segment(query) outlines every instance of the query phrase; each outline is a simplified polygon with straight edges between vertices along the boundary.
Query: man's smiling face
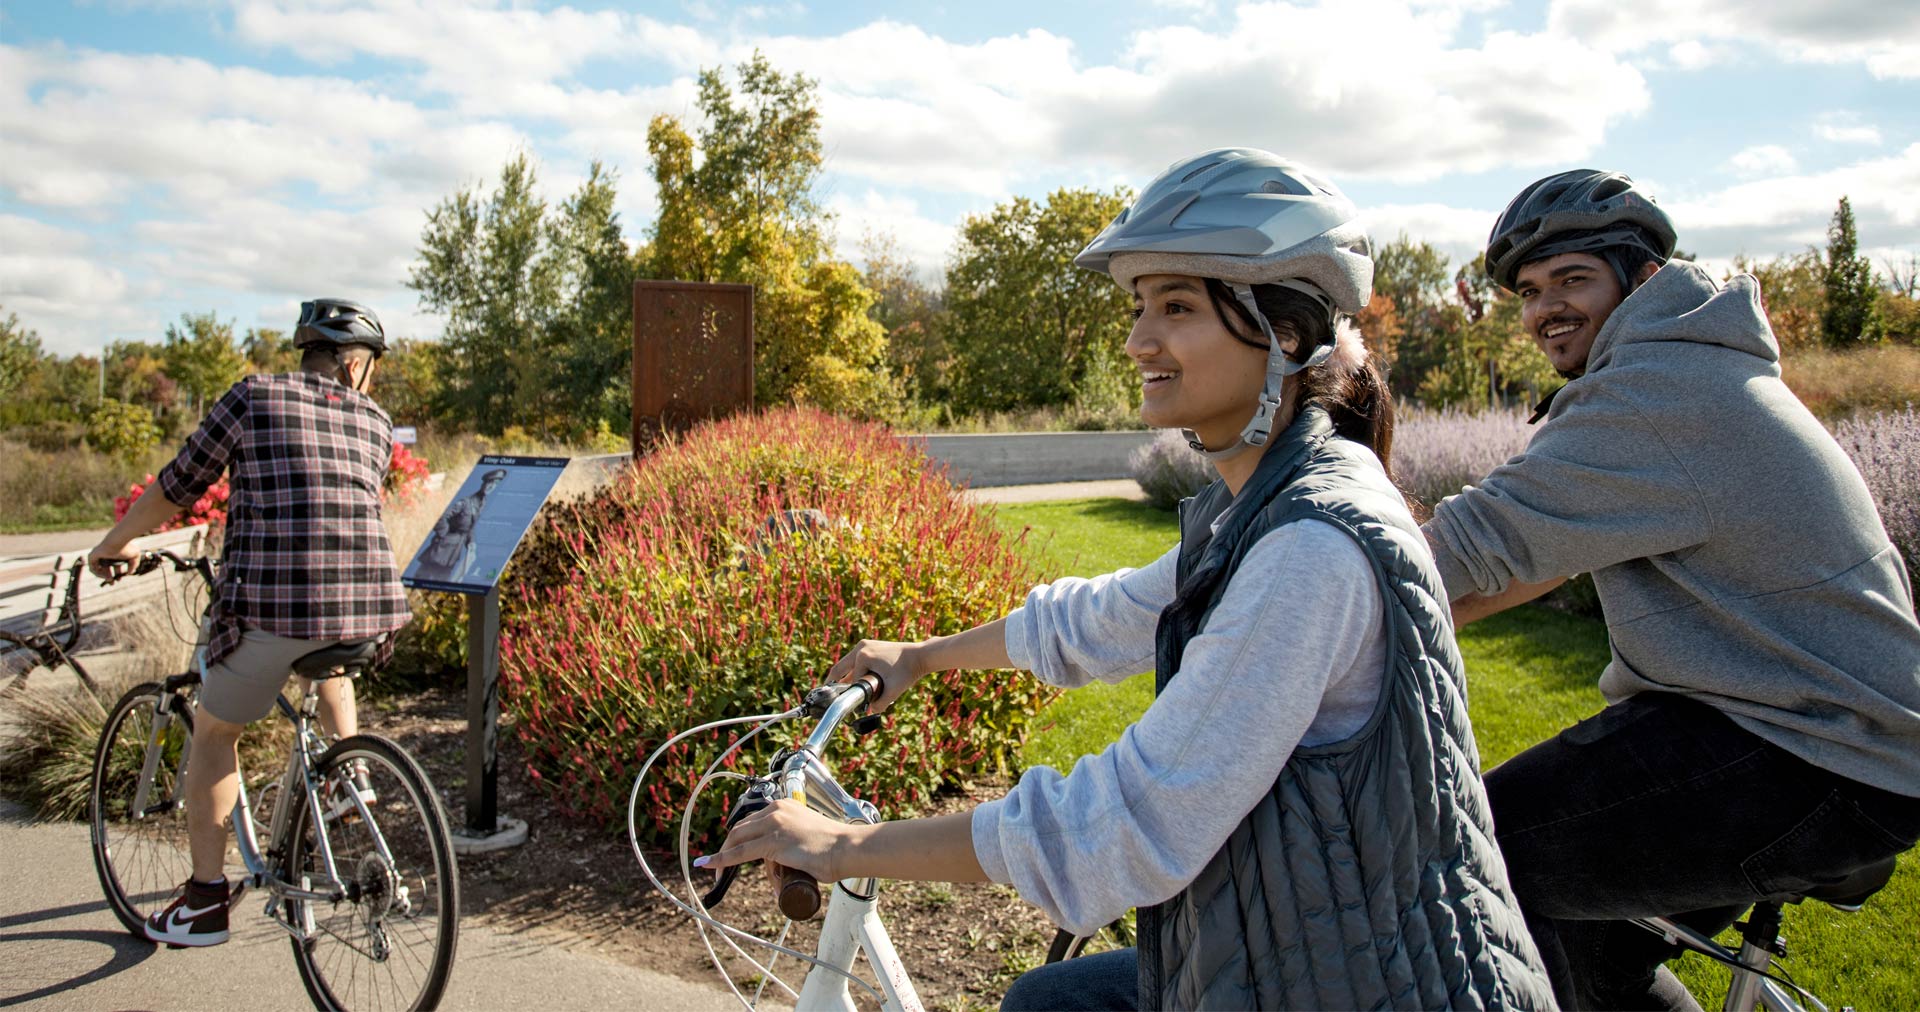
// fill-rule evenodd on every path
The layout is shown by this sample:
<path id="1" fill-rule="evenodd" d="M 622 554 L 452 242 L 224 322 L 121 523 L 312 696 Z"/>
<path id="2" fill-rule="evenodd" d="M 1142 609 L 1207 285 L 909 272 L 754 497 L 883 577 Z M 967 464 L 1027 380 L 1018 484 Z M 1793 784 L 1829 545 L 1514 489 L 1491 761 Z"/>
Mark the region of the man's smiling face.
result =
<path id="1" fill-rule="evenodd" d="M 1589 253 L 1564 253 L 1528 263 L 1517 274 L 1514 291 L 1522 301 L 1522 324 L 1558 373 L 1570 379 L 1583 375 L 1594 340 L 1610 315 L 1625 297 L 1618 279 L 1606 261 Z"/>

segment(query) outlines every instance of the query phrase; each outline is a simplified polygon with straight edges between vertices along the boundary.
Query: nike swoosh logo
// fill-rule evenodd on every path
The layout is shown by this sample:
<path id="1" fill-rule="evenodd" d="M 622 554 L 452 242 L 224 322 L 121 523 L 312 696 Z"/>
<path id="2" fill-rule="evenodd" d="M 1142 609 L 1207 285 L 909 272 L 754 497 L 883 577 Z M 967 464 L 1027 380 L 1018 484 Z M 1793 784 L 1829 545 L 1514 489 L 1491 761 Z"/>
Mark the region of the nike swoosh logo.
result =
<path id="1" fill-rule="evenodd" d="M 205 908 L 194 909 L 183 906 L 175 909 L 170 919 L 171 926 L 186 926 L 185 922 L 192 920 L 219 909 L 218 905 Z"/>

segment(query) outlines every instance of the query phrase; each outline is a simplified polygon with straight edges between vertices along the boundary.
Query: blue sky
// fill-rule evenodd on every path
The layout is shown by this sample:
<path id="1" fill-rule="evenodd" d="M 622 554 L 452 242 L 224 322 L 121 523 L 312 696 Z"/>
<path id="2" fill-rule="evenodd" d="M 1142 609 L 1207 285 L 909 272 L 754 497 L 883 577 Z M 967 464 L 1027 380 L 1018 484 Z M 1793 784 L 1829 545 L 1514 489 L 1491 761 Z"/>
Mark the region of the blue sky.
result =
<path id="1" fill-rule="evenodd" d="M 655 216 L 643 136 L 653 114 L 692 116 L 694 75 L 760 51 L 819 81 L 828 160 L 818 195 L 836 212 L 843 253 L 857 262 L 864 233 L 888 234 L 931 280 L 940 277 L 959 220 L 1010 198 L 1068 186 L 1138 186 L 1174 159 L 1228 143 L 1270 148 L 1310 164 L 1345 188 L 1381 239 L 1404 232 L 1469 258 L 1505 200 L 1533 178 L 1579 164 L 1622 169 L 1644 182 L 1679 221 L 1682 246 L 1716 265 L 1819 245 L 1836 200 L 1851 197 L 1868 254 L 1905 263 L 1920 242 L 1920 3 L 1876 0 L 1568 0 L 1347 0 L 889 4 L 497 2 L 490 0 L 114 0 L 69 4 L 13 1 L 0 8 L 0 303 L 62 354 L 94 350 L 115 339 L 156 339 L 180 313 L 212 310 L 242 326 L 288 327 L 302 297 L 342 293 L 372 302 L 397 333 L 431 338 L 440 326 L 403 285 L 427 208 L 460 187 L 487 183 L 514 150 L 532 152 L 551 200 L 569 192 L 597 157 L 622 170 L 622 220 L 637 241 Z"/>

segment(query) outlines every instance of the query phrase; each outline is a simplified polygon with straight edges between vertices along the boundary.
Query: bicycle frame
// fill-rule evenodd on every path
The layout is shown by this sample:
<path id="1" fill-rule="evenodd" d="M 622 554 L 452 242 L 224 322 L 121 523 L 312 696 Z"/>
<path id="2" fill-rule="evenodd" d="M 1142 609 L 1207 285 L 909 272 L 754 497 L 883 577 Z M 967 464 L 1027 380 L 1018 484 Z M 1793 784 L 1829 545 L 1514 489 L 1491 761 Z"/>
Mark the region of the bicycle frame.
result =
<path id="1" fill-rule="evenodd" d="M 1754 933 L 1778 935 L 1781 911 L 1777 904 L 1758 904 L 1748 917 L 1765 921 L 1744 932 L 1741 949 L 1738 955 L 1704 934 L 1664 917 L 1636 918 L 1635 923 L 1648 930 L 1663 935 L 1670 944 L 1678 944 L 1728 966 L 1732 974 L 1722 1012 L 1750 1012 L 1764 1002 L 1764 1007 L 1775 1012 L 1828 1012 L 1828 1007 L 1810 992 L 1789 990 L 1769 975 L 1775 953 L 1765 946 L 1755 943 L 1750 936 Z"/>
<path id="2" fill-rule="evenodd" d="M 276 906 L 287 900 L 337 903 L 349 897 L 349 889 L 339 875 L 311 763 L 326 747 L 312 726 L 318 697 L 311 685 L 297 711 L 282 693 L 276 699 L 276 707 L 295 727 L 295 739 L 280 785 L 280 802 L 275 805 L 267 836 L 269 850 L 284 853 L 288 845 L 293 808 L 286 800 L 298 797 L 306 807 L 309 823 L 315 828 L 316 848 L 326 878 L 318 890 L 310 882 L 294 883 L 277 876 L 268 854 L 261 851 L 244 773 L 236 766 L 239 792 L 230 818 L 236 845 L 247 873 L 239 881 L 233 898 L 236 902 L 247 888 L 266 888 L 270 895 L 266 910 L 268 917 L 297 938 L 304 938 L 312 927 L 276 913 Z M 177 707 L 189 705 L 183 692 L 195 683 L 185 676 L 175 676 L 162 683 L 163 706 L 158 707 L 135 797 L 135 811 L 152 811 L 147 802 L 167 730 Z M 385 837 L 356 791 L 347 791 L 346 796 L 367 829 L 381 858 L 393 861 Z M 185 803 L 177 793 L 183 790 L 192 744 L 190 736 L 180 751 L 175 772 L 176 795 L 155 806 L 170 808 Z M 205 678 L 204 649 L 195 649 L 193 664 L 200 678 Z"/>
<path id="3" fill-rule="evenodd" d="M 847 881 L 835 885 L 827 903 L 827 911 L 816 952 L 818 964 L 807 974 L 795 1005 L 797 1012 L 810 1012 L 815 1009 L 852 1011 L 855 1007 L 847 983 L 857 951 L 863 950 L 878 979 L 885 1000 L 881 1007 L 889 1012 L 921 1012 L 923 1005 L 876 910 L 875 880 L 866 879 L 864 893 L 848 888 Z"/>

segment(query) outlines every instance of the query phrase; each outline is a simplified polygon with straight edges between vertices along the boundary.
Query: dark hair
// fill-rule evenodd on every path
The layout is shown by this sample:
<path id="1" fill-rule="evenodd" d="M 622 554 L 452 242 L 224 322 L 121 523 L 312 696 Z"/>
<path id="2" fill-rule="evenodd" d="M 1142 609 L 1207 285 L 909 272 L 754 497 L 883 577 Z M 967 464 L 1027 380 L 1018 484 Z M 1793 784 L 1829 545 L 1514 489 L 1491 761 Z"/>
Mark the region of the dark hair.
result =
<path id="1" fill-rule="evenodd" d="M 1395 417 L 1393 399 L 1377 364 L 1370 356 L 1361 367 L 1336 376 L 1330 368 L 1317 367 L 1295 374 L 1301 389 L 1300 404 L 1314 403 L 1327 411 L 1337 434 L 1371 448 L 1389 477 L 1393 475 L 1391 455 Z M 1267 318 L 1277 337 L 1293 336 L 1298 340 L 1291 359 L 1302 362 L 1321 344 L 1331 341 L 1332 327 L 1325 308 L 1305 294 L 1284 286 L 1253 284 L 1254 302 Z M 1212 278 L 1204 279 L 1215 310 L 1231 335 L 1249 346 L 1266 348 L 1259 326 L 1224 282 Z"/>
<path id="2" fill-rule="evenodd" d="M 360 344 L 339 346 L 311 345 L 303 350 L 300 367 L 305 370 L 331 373 L 350 361 L 371 362 L 376 356 L 373 348 Z"/>

